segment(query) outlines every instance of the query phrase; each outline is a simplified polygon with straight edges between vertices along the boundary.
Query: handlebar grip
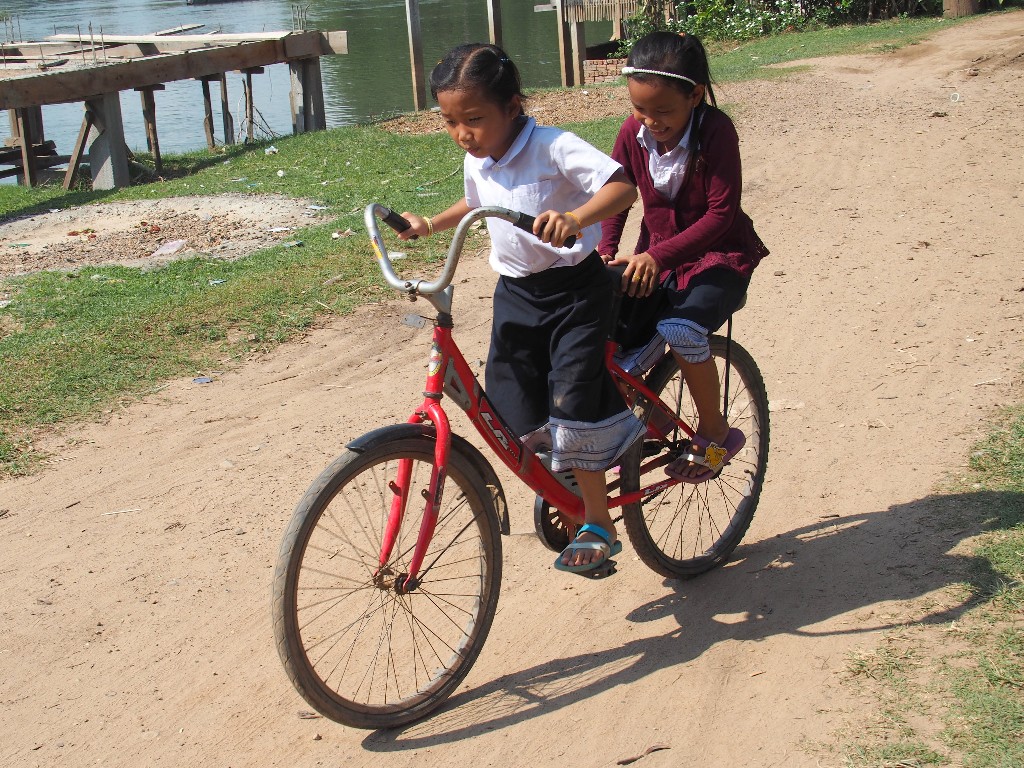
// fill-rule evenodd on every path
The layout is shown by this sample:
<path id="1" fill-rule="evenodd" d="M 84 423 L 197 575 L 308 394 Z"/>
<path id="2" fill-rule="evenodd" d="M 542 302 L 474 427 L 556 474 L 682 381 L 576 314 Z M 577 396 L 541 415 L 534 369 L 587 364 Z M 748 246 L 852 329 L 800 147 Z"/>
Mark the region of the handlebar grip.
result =
<path id="1" fill-rule="evenodd" d="M 518 221 L 513 222 L 514 226 L 532 234 L 535 221 L 535 217 L 525 213 L 519 213 L 519 217 Z M 573 235 L 566 239 L 563 243 L 561 247 L 568 248 L 573 246 L 576 242 L 577 236 Z"/>
<path id="2" fill-rule="evenodd" d="M 382 220 L 396 232 L 400 233 L 410 228 L 411 224 L 403 217 L 385 206 L 381 205 L 379 210 L 387 212 L 382 215 Z M 414 235 L 409 239 L 418 239 L 418 235 Z"/>

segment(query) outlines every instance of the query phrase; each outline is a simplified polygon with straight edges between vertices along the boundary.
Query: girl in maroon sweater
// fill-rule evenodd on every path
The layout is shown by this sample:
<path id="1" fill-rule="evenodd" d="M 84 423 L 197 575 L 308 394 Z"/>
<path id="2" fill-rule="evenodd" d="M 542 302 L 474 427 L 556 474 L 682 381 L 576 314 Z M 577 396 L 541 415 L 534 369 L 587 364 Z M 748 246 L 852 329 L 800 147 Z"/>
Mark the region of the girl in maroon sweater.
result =
<path id="1" fill-rule="evenodd" d="M 598 249 L 607 263 L 626 265 L 623 288 L 629 297 L 623 309 L 632 336 L 647 327 L 646 344 L 631 356 L 633 371 L 653 363 L 668 342 L 690 390 L 698 412 L 697 432 L 690 452 L 665 469 L 669 475 L 685 482 L 700 483 L 712 478 L 746 443 L 742 431 L 731 428 L 723 415 L 717 367 L 711 357 L 708 337 L 736 310 L 744 297 L 753 268 L 768 252 L 741 206 L 741 166 L 737 135 L 731 119 L 716 107 L 706 53 L 698 37 L 655 31 L 636 42 L 624 68 L 633 111 L 621 128 L 612 154 L 639 189 L 644 210 L 640 236 L 632 255 L 617 255 L 627 211 L 603 222 L 603 235 Z"/>

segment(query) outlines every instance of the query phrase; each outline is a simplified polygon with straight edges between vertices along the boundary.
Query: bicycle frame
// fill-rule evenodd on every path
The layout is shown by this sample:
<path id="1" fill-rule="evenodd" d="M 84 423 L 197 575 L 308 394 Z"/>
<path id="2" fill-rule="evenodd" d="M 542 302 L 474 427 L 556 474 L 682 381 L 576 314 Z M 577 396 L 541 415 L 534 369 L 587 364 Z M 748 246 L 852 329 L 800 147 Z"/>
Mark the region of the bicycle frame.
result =
<path id="1" fill-rule="evenodd" d="M 520 215 L 504 209 L 481 208 L 468 215 L 458 227 L 442 276 L 432 283 L 402 281 L 394 272 L 374 221 L 377 214 L 394 226 L 391 212 L 382 206 L 370 205 L 365 215 L 380 265 L 388 283 L 413 297 L 423 296 L 437 309 L 423 400 L 408 419 L 411 424 L 431 423 L 436 430 L 435 456 L 418 537 L 405 581 L 406 588 L 413 588 L 434 531 L 448 465 L 452 434 L 449 420 L 441 401 L 446 394 L 463 410 L 486 443 L 511 471 L 576 526 L 583 525 L 584 513 L 582 498 L 559 480 L 534 451 L 505 425 L 483 390 L 454 339 L 450 284 L 469 223 L 490 214 L 510 219 Z M 629 374 L 614 361 L 617 343 L 607 340 L 604 355 L 606 365 L 626 403 L 646 425 L 648 438 L 670 443 L 678 442 L 673 435 L 680 431 L 690 438 L 695 433 L 642 380 Z M 408 508 L 411 460 L 400 460 L 397 475 L 390 488 L 394 494 L 380 554 L 380 568 L 386 568 Z M 609 498 L 609 509 L 621 508 L 680 483 L 666 476 L 647 486 Z M 642 475 L 671 461 L 663 455 L 641 466 Z M 614 480 L 608 490 L 616 490 L 619 482 Z"/>

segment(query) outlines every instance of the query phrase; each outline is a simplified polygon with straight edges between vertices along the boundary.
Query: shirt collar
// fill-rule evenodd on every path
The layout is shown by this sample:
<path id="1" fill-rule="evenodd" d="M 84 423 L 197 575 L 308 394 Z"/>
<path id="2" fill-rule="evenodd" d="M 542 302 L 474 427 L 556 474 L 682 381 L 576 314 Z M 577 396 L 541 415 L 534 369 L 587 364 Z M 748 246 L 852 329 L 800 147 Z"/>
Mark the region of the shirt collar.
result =
<path id="1" fill-rule="evenodd" d="M 500 168 L 506 166 L 523 150 L 536 126 L 536 120 L 531 117 L 527 117 L 526 122 L 507 152 L 497 161 L 489 156 L 484 159 L 481 164 L 481 168 L 486 170 L 496 166 Z"/>
<path id="2" fill-rule="evenodd" d="M 677 145 L 671 150 L 663 155 L 658 152 L 657 142 L 646 125 L 642 123 L 636 137 L 640 145 L 646 149 L 651 155 L 658 156 L 670 156 L 681 148 L 688 147 L 696 110 L 692 114 L 686 130 Z"/>

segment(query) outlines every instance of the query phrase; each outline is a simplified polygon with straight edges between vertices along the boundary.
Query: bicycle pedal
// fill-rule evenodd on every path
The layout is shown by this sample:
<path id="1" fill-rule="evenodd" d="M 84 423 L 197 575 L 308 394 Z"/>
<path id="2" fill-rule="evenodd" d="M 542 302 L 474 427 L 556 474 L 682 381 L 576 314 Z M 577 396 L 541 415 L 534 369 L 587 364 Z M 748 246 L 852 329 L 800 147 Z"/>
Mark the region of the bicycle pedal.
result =
<path id="1" fill-rule="evenodd" d="M 645 440 L 641 449 L 641 454 L 642 458 L 648 458 L 659 454 L 664 448 L 664 442 L 656 440 Z"/>
<path id="2" fill-rule="evenodd" d="M 612 560 L 606 560 L 601 565 L 594 569 L 582 572 L 578 574 L 590 579 L 602 579 L 617 573 L 616 561 Z"/>

